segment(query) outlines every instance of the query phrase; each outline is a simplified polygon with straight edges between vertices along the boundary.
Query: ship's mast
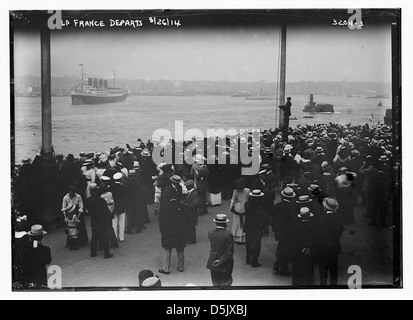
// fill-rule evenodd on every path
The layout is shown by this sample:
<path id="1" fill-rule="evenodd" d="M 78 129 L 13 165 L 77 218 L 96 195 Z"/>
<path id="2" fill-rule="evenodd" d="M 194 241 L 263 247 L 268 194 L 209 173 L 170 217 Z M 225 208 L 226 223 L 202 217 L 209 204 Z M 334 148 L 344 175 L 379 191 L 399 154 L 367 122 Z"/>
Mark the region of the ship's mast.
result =
<path id="1" fill-rule="evenodd" d="M 114 89 L 116 89 L 116 70 L 115 69 L 111 70 L 113 71 L 114 79 Z"/>

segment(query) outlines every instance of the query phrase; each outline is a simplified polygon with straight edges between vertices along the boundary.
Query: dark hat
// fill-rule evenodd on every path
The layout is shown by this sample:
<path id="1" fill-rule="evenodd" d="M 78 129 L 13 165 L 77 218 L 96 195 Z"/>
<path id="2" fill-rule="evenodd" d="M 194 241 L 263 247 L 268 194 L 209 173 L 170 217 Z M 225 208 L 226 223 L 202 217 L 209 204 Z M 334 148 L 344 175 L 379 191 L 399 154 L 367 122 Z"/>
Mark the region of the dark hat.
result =
<path id="1" fill-rule="evenodd" d="M 142 286 L 145 280 L 146 280 L 154 276 L 154 273 L 152 271 L 148 270 L 144 270 L 139 273 L 139 286 Z"/>
<path id="2" fill-rule="evenodd" d="M 170 179 L 173 183 L 178 184 L 180 184 L 182 181 L 181 177 L 177 175 L 173 175 Z"/>

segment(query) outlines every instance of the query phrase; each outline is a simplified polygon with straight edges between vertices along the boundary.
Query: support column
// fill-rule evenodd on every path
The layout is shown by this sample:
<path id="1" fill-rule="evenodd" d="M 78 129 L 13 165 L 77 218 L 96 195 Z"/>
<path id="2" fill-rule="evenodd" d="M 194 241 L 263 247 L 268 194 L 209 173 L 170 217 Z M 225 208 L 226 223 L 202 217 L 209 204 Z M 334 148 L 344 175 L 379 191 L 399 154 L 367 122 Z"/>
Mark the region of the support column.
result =
<path id="1" fill-rule="evenodd" d="M 287 32 L 287 28 L 285 24 L 282 25 L 281 40 L 281 55 L 280 60 L 281 58 L 280 65 L 280 97 L 279 102 L 281 106 L 284 106 L 285 104 L 286 74 L 286 48 Z M 279 111 L 279 120 L 278 127 L 280 128 L 284 128 L 284 112 L 281 108 Z"/>
<path id="2" fill-rule="evenodd" d="M 53 158 L 52 133 L 52 121 L 51 98 L 51 59 L 50 36 L 50 29 L 46 27 L 41 29 L 41 81 L 42 97 L 41 101 L 42 105 L 42 156 L 46 159 Z"/>

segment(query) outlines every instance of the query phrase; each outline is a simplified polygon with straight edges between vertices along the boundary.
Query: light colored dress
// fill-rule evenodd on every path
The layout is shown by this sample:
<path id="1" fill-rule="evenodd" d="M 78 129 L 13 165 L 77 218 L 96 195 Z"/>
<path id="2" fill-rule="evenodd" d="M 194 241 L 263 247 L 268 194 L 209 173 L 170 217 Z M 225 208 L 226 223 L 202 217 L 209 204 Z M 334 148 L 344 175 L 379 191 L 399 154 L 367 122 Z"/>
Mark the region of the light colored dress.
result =
<path id="1" fill-rule="evenodd" d="M 243 219 L 244 223 L 241 222 L 241 216 L 233 213 L 233 218 L 232 229 L 231 231 L 234 237 L 234 241 L 237 243 L 246 243 L 246 237 L 243 226 L 245 222 L 245 215 L 246 211 L 245 209 L 245 205 L 249 198 L 249 194 L 251 193 L 250 189 L 246 188 L 242 191 L 235 190 L 231 202 L 231 208 L 234 207 L 236 212 L 244 215 L 242 219 Z"/>

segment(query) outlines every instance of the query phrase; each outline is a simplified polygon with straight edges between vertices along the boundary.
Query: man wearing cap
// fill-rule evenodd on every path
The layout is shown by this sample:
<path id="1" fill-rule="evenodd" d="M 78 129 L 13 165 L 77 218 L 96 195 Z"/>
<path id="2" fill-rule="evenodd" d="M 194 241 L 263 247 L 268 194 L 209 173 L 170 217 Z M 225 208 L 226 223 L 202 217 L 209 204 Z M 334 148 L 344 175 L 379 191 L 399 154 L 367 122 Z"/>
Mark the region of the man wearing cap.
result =
<path id="1" fill-rule="evenodd" d="M 291 276 L 289 269 L 289 264 L 291 261 L 291 256 L 292 244 L 291 231 L 296 207 L 294 201 L 296 194 L 292 188 L 286 188 L 281 193 L 282 201 L 278 203 L 274 206 L 272 217 L 272 224 L 275 237 L 278 242 L 277 251 L 276 255 L 277 259 L 274 265 L 274 270 L 282 276 Z"/>
<path id="2" fill-rule="evenodd" d="M 120 161 L 124 166 L 127 170 L 132 170 L 133 168 L 134 161 L 136 161 L 136 157 L 134 155 L 133 149 L 129 148 L 128 148 L 127 152 L 123 154 L 120 158 Z"/>
<path id="3" fill-rule="evenodd" d="M 112 232 L 112 222 L 111 215 L 106 202 L 104 199 L 100 198 L 99 191 L 96 184 L 90 186 L 91 195 L 85 202 L 85 207 L 87 211 L 91 216 L 92 237 L 91 242 L 91 257 L 96 257 L 97 253 L 97 246 L 99 242 L 102 247 L 104 251 L 104 256 L 106 260 L 114 256 L 110 253 L 110 244 L 109 240 Z"/>
<path id="4" fill-rule="evenodd" d="M 25 273 L 26 281 L 29 285 L 29 288 L 39 289 L 43 289 L 47 288 L 47 271 L 46 266 L 51 264 L 52 261 L 51 250 L 50 248 L 42 244 L 43 237 L 48 233 L 43 230 L 43 228 L 41 225 L 35 225 L 31 227 L 31 231 L 28 233 L 30 240 L 30 246 L 27 252 L 26 266 L 24 267 Z"/>
<path id="5" fill-rule="evenodd" d="M 187 212 L 187 244 L 196 244 L 196 226 L 198 222 L 198 197 L 197 193 L 195 189 L 194 182 L 193 180 L 189 180 L 185 182 L 185 186 L 188 192 L 188 193 L 184 202 Z"/>
<path id="6" fill-rule="evenodd" d="M 244 227 L 244 231 L 246 235 L 246 246 L 247 256 L 246 260 L 247 264 L 252 266 L 253 268 L 257 268 L 263 266 L 258 262 L 261 251 L 261 242 L 263 233 L 267 231 L 268 227 L 267 218 L 266 220 L 267 211 L 266 204 L 264 198 L 264 193 L 260 190 L 253 190 L 249 195 L 249 200 L 245 203 L 246 218 Z"/>
<path id="7" fill-rule="evenodd" d="M 166 208 L 164 208 L 160 217 L 160 225 L 162 246 L 165 251 L 164 256 L 163 269 L 159 269 L 159 273 L 169 275 L 170 271 L 171 257 L 172 249 L 176 249 L 178 257 L 178 272 L 184 272 L 184 264 L 185 260 L 184 249 L 186 245 L 186 234 L 187 232 L 184 227 L 185 211 L 182 202 L 182 189 L 181 184 L 182 180 L 180 176 L 175 175 L 170 178 L 171 184 L 164 190 L 164 200 L 166 204 Z"/>
<path id="8" fill-rule="evenodd" d="M 328 273 L 330 272 L 330 286 L 337 286 L 338 278 L 338 260 L 341 253 L 341 248 L 340 239 L 344 229 L 339 217 L 337 214 L 337 210 L 339 206 L 338 202 L 332 198 L 326 198 L 323 202 L 324 209 L 325 211 L 318 223 L 317 232 L 318 236 L 315 255 L 316 260 L 319 264 L 320 281 L 321 286 L 327 286 Z"/>
<path id="9" fill-rule="evenodd" d="M 96 183 L 96 173 L 94 168 L 94 164 L 93 160 L 86 160 L 83 165 L 82 169 L 83 173 L 86 178 L 88 186 L 87 187 L 85 195 L 86 195 L 86 198 L 90 197 L 90 185 Z"/>
<path id="10" fill-rule="evenodd" d="M 227 230 L 227 225 L 229 221 L 226 215 L 220 213 L 213 221 L 216 223 L 216 228 L 209 232 L 209 238 L 211 245 L 211 249 L 207 267 L 210 270 L 211 274 L 212 283 L 214 287 L 228 287 L 232 286 L 233 280 L 232 276 L 234 265 L 234 239 L 232 233 Z"/>

